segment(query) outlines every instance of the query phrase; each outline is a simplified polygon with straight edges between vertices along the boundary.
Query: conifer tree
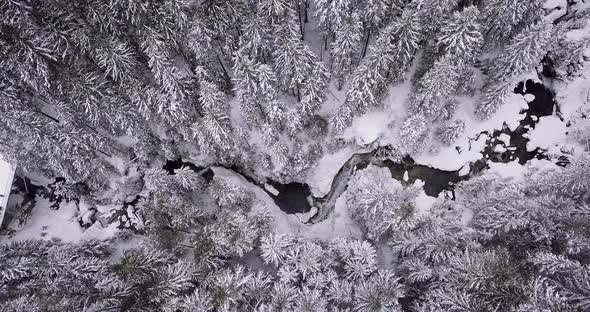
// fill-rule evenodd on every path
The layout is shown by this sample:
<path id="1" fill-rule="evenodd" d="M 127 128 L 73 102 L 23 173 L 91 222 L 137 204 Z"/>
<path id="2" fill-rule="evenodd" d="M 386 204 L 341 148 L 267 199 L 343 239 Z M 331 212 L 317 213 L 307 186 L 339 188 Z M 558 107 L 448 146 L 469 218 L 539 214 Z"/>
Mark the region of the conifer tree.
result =
<path id="1" fill-rule="evenodd" d="M 474 5 L 463 9 L 461 12 L 454 12 L 452 16 L 443 22 L 437 39 L 437 43 L 444 53 L 448 53 L 454 55 L 459 62 L 468 64 L 474 61 L 483 43 L 483 36 L 481 32 L 481 26 L 479 22 L 479 10 Z"/>
<path id="2" fill-rule="evenodd" d="M 405 9 L 401 17 L 394 20 L 380 32 L 374 45 L 370 47 L 369 53 L 350 76 L 350 88 L 347 92 L 345 104 L 341 107 L 339 112 L 333 118 L 337 130 L 347 127 L 352 120 L 352 116 L 364 113 L 367 107 L 376 105 L 388 82 L 401 80 L 411 61 L 420 41 L 419 25 L 416 13 L 410 9 Z"/>
<path id="3" fill-rule="evenodd" d="M 384 176 L 377 168 L 371 168 L 359 173 L 355 184 L 351 185 L 348 193 L 347 204 L 353 217 L 361 222 L 368 234 L 371 238 L 377 240 L 381 238 L 386 234 L 397 228 L 405 228 L 412 224 L 415 210 L 413 201 L 416 194 L 412 188 L 406 190 L 400 185 L 389 178 Z M 372 173 L 376 176 L 376 181 L 372 181 L 368 176 Z"/>
<path id="4" fill-rule="evenodd" d="M 530 1 L 500 0 L 485 1 L 482 11 L 483 25 L 487 28 L 484 32 L 488 43 L 494 44 L 503 43 L 508 38 L 516 33 L 520 32 L 525 27 L 537 22 L 541 18 L 543 1 L 534 0 Z"/>
<path id="5" fill-rule="evenodd" d="M 490 77 L 486 87 L 483 93 L 481 102 L 478 107 L 476 113 L 481 119 L 486 119 L 490 117 L 504 101 L 509 87 L 513 78 L 533 69 L 539 64 L 548 47 L 552 44 L 552 37 L 553 29 L 552 25 L 540 21 L 539 23 L 526 27 L 512 39 L 506 47 L 505 52 L 496 59 L 494 65 L 489 69 Z"/>
<path id="6" fill-rule="evenodd" d="M 459 0 L 421 0 L 409 5 L 415 6 L 417 13 L 418 11 L 419 18 L 423 25 L 424 29 L 424 36 L 430 39 L 434 39 L 446 20 L 452 16 Z"/>
<path id="7" fill-rule="evenodd" d="M 354 13 L 335 31 L 335 40 L 331 44 L 332 68 L 338 81 L 338 88 L 341 89 L 343 85 L 345 77 L 352 72 L 356 63 L 356 58 L 361 40 L 361 23 L 358 14 Z"/>
<path id="8" fill-rule="evenodd" d="M 431 120 L 436 119 L 440 116 L 441 112 L 442 106 L 448 99 L 448 97 L 454 93 L 458 86 L 459 74 L 459 68 L 456 64 L 455 56 L 451 54 L 447 54 L 435 62 L 433 66 L 418 82 L 416 93 L 410 103 L 411 111 L 423 115 Z"/>
<path id="9" fill-rule="evenodd" d="M 429 137 L 429 129 L 426 117 L 422 114 L 418 113 L 407 118 L 402 125 L 400 133 L 401 142 L 400 143 L 400 147 L 403 152 L 409 155 L 412 155 L 423 151 Z"/>

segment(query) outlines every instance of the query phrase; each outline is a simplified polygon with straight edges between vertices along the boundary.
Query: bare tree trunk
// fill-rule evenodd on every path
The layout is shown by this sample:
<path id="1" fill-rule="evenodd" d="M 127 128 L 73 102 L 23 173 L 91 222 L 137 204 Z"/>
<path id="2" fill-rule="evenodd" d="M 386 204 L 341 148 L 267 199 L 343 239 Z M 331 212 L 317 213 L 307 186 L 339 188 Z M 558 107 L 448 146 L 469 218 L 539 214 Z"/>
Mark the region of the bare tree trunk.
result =
<path id="1" fill-rule="evenodd" d="M 309 22 L 308 19 L 308 14 L 309 4 L 308 0 L 305 0 L 304 9 L 304 23 L 308 23 Z"/>
<path id="2" fill-rule="evenodd" d="M 366 56 L 366 52 L 367 50 L 370 37 L 370 30 L 367 30 L 367 32 L 363 47 L 361 56 L 361 60 Z M 360 64 L 360 59 L 359 61 Z"/>
<path id="3" fill-rule="evenodd" d="M 45 113 L 40 110 L 37 110 L 39 114 L 43 115 L 44 116 L 57 123 L 59 123 L 59 120 Z"/>
<path id="4" fill-rule="evenodd" d="M 299 23 L 301 35 L 301 39 L 303 42 L 304 38 L 304 24 L 302 18 L 302 14 L 301 3 L 299 0 L 297 6 L 298 9 L 298 13 Z"/>
<path id="5" fill-rule="evenodd" d="M 216 54 L 216 57 L 224 73 L 224 75 L 230 86 L 231 86 L 231 78 L 223 62 L 219 56 L 219 54 Z"/>
<path id="6" fill-rule="evenodd" d="M 114 157 L 112 155 L 112 154 L 107 153 L 99 149 L 97 149 L 97 153 L 98 152 L 110 158 Z"/>

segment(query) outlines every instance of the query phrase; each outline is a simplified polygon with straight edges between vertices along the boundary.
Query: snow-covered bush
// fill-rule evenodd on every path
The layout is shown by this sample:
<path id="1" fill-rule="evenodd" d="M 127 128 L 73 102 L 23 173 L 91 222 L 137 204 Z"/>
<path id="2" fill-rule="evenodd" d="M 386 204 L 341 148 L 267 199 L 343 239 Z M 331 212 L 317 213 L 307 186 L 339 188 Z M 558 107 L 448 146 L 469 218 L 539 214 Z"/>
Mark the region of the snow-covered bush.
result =
<path id="1" fill-rule="evenodd" d="M 429 135 L 429 128 L 427 120 L 422 114 L 416 114 L 407 118 L 402 125 L 400 131 L 400 149 L 407 154 L 412 155 L 418 154 L 423 151 L 426 146 Z"/>
<path id="2" fill-rule="evenodd" d="M 435 131 L 436 138 L 445 145 L 449 146 L 453 144 L 456 140 L 458 138 L 462 135 L 465 128 L 465 124 L 463 120 L 454 120 L 442 126 Z"/>

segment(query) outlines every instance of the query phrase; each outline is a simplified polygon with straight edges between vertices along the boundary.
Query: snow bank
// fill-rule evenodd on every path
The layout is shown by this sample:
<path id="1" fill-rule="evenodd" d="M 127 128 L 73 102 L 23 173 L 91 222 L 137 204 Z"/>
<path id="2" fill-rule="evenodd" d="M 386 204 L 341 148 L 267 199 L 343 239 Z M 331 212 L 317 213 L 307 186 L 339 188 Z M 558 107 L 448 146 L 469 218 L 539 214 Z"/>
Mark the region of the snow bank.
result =
<path id="1" fill-rule="evenodd" d="M 438 198 L 426 195 L 426 194 L 423 189 L 421 189 L 415 201 L 417 215 L 422 216 L 426 216 L 430 214 L 430 210 L 434 204 L 438 201 Z"/>
<path id="2" fill-rule="evenodd" d="M 524 174 L 527 169 L 527 167 L 519 164 L 518 161 L 511 161 L 513 162 L 503 163 L 488 162 L 489 172 L 496 173 L 503 177 L 510 177 L 516 180 L 523 180 Z"/>
<path id="3" fill-rule="evenodd" d="M 354 119 L 352 125 L 343 132 L 342 137 L 348 140 L 354 140 L 359 145 L 371 144 L 381 137 L 386 131 L 391 120 L 390 116 L 385 112 L 378 111 L 380 112 L 371 112 Z"/>
<path id="4" fill-rule="evenodd" d="M 552 150 L 553 148 L 566 141 L 566 132 L 567 132 L 565 123 L 560 120 L 557 116 L 547 116 L 541 117 L 535 128 L 530 132 L 529 141 L 527 144 L 527 151 L 533 151 L 538 147 L 547 150 Z"/>
<path id="5" fill-rule="evenodd" d="M 330 191 L 334 177 L 346 162 L 355 152 L 351 147 L 347 147 L 333 154 L 325 154 L 318 162 L 315 168 L 311 170 L 306 179 L 305 183 L 309 185 L 312 193 L 315 197 L 321 197 L 325 195 Z"/>
<path id="6" fill-rule="evenodd" d="M 457 139 L 455 143 L 448 147 L 441 149 L 438 153 L 434 154 L 424 153 L 420 155 L 414 156 L 415 161 L 421 164 L 448 171 L 453 171 L 458 170 L 468 163 L 473 162 L 482 158 L 481 151 L 485 148 L 486 135 L 476 136 L 485 131 L 491 133 L 495 130 L 499 130 L 503 128 L 505 123 L 510 129 L 515 130 L 518 126 L 520 122 L 526 115 L 526 113 L 520 113 L 522 109 L 527 109 L 528 106 L 523 96 L 519 94 L 509 93 L 507 97 L 506 101 L 490 119 L 483 121 L 479 120 L 475 115 L 475 109 L 476 103 L 474 98 L 470 97 L 455 97 L 459 102 L 455 118 L 465 121 L 465 127 L 464 134 Z"/>
<path id="7" fill-rule="evenodd" d="M 82 238 L 83 232 L 77 220 L 78 207 L 75 202 L 63 203 L 60 205 L 59 209 L 55 210 L 50 209 L 51 204 L 47 199 L 36 197 L 37 203 L 33 208 L 30 220 L 20 228 L 14 228 L 17 230 L 9 240 L 44 239 L 58 239 L 69 242 L 73 242 L 78 241 Z"/>
<path id="8" fill-rule="evenodd" d="M 301 232 L 301 236 L 310 239 L 318 239 L 326 241 L 338 238 L 345 238 L 362 239 L 362 232 L 357 223 L 352 218 L 346 207 L 346 202 L 347 192 L 345 192 L 336 200 L 334 209 L 326 219 L 316 224 L 306 226 L 306 228 Z"/>
<path id="9" fill-rule="evenodd" d="M 8 205 L 8 200 L 10 193 L 14 176 L 14 171 L 9 164 L 0 158 L 0 195 L 3 195 L 0 198 L 0 227 L 2 224 L 3 220 L 7 205 Z"/>

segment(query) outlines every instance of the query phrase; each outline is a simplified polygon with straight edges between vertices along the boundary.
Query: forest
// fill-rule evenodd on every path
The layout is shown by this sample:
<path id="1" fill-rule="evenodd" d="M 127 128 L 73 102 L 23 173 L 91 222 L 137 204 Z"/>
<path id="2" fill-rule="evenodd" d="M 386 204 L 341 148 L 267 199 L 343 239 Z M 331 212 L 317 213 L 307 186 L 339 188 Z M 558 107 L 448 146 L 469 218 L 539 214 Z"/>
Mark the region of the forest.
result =
<path id="1" fill-rule="evenodd" d="M 581 312 L 590 310 L 590 0 L 0 0 L 0 193 L 0 252 L 0 312 L 192 312 L 245 311 L 350 312 Z"/>

